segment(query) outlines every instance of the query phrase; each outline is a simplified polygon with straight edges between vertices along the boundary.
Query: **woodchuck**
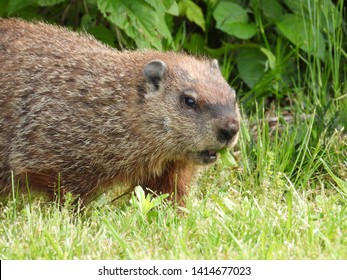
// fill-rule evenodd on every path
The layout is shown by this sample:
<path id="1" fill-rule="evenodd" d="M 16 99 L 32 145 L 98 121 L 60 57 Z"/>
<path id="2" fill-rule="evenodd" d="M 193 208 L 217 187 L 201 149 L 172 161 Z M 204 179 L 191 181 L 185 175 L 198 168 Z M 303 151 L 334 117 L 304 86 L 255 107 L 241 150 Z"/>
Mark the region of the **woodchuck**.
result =
<path id="1" fill-rule="evenodd" d="M 58 186 L 61 193 L 70 192 L 85 201 L 90 201 L 98 191 L 107 189 L 116 184 L 133 187 L 140 185 L 157 193 L 175 193 L 178 200 L 184 196 L 191 181 L 200 166 L 216 162 L 218 150 L 234 145 L 237 140 L 240 116 L 234 91 L 222 77 L 216 61 L 180 53 L 151 51 L 117 51 L 97 41 L 89 35 L 75 33 L 63 28 L 41 23 L 31 23 L 16 19 L 0 19 L 0 193 L 10 193 L 12 180 L 23 188 L 42 191 L 54 197 Z"/>

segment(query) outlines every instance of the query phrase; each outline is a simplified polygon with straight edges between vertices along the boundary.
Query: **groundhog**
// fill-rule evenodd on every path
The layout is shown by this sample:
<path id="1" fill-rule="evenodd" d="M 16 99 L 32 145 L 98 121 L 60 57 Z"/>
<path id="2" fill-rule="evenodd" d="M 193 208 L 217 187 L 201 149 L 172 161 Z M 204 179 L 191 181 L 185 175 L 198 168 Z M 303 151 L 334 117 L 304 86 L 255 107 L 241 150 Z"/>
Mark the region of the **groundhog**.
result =
<path id="1" fill-rule="evenodd" d="M 63 193 L 70 192 L 85 201 L 90 201 L 98 191 L 107 189 L 116 184 L 135 187 L 139 185 L 156 193 L 174 193 L 178 201 L 182 199 L 199 167 L 216 162 L 219 150 L 231 147 L 237 141 L 240 117 L 235 93 L 222 76 L 217 62 L 203 57 L 197 58 L 187 54 L 147 50 L 141 51 L 118 51 L 97 41 L 89 35 L 76 33 L 63 28 L 37 22 L 31 23 L 17 19 L 0 19 L 0 193 L 9 193 L 13 182 L 25 189 L 44 191 L 52 197 L 58 192 Z"/>

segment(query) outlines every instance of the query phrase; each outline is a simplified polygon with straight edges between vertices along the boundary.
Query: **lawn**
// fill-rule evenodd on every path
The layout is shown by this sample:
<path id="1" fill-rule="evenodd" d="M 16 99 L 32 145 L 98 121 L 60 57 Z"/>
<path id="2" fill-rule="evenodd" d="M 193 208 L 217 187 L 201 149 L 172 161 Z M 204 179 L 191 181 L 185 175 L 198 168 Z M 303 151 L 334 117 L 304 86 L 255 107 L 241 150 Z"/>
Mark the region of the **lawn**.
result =
<path id="1" fill-rule="evenodd" d="M 214 165 L 202 171 L 196 183 L 192 185 L 184 208 L 171 203 L 165 196 L 145 195 L 139 186 L 132 194 L 115 200 L 121 188 L 116 186 L 114 190 L 100 196 L 81 211 L 73 207 L 69 196 L 63 207 L 34 193 L 29 196 L 16 193 L 14 184 L 12 195 L 0 199 L 0 259 L 136 259 L 261 259 L 326 259 L 330 260 L 347 259 L 347 80 L 346 27 L 344 1 L 338 1 L 335 7 L 330 0 L 311 1 L 262 1 L 275 4 L 268 14 L 279 17 L 271 20 L 252 0 L 247 8 L 253 12 L 246 27 L 255 28 L 254 35 L 245 39 L 232 34 L 222 25 L 225 8 L 243 1 L 221 1 L 221 5 L 205 0 L 202 20 L 199 13 L 190 14 L 189 24 L 175 26 L 173 18 L 180 22 L 174 11 L 164 14 L 164 7 L 159 7 L 156 16 L 170 27 L 171 36 L 164 27 L 158 31 L 166 34 L 162 42 L 156 41 L 157 47 L 192 51 L 198 47 L 193 41 L 202 42 L 205 51 L 218 58 L 223 75 L 237 91 L 242 114 L 240 138 L 231 155 L 226 154 Z M 17 15 L 14 11 L 18 8 L 18 16 L 39 13 L 46 14 L 53 19 L 56 11 L 67 17 L 67 21 L 74 22 L 77 8 L 83 9 L 83 5 L 58 4 L 52 8 L 32 7 L 24 13 L 15 1 L 10 1 L 12 13 L 0 10 L 0 16 Z M 121 46 L 139 47 L 141 39 L 133 29 L 127 30 L 119 24 L 116 34 Z M 100 10 L 105 17 L 117 26 L 116 18 L 105 12 L 107 7 L 97 6 L 97 1 L 90 0 L 88 4 L 91 17 Z M 218 48 L 212 49 L 216 39 L 215 35 L 222 36 L 223 42 Z M 277 15 L 278 4 L 283 2 L 285 14 Z M 288 22 L 297 24 L 302 30 L 290 28 Z M 148 10 L 152 9 L 145 1 L 138 0 Z M 192 2 L 169 0 L 171 4 Z M 186 31 L 201 30 L 190 36 Z M 112 34 L 103 30 L 100 37 Z M 238 5 L 239 11 L 248 14 Z M 92 21 L 83 17 L 88 24 Z M 165 40 L 172 40 L 170 46 Z"/>

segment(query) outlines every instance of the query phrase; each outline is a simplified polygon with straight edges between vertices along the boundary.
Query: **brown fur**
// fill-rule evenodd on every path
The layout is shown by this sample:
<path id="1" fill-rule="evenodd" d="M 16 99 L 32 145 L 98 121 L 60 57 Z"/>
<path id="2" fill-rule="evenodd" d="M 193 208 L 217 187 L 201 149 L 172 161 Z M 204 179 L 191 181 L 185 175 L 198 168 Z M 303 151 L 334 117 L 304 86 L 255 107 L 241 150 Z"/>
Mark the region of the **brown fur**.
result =
<path id="1" fill-rule="evenodd" d="M 0 194 L 11 190 L 11 170 L 15 175 L 15 180 L 24 185 L 27 179 L 31 188 L 54 194 L 59 176 L 62 190 L 78 195 L 83 199 L 91 199 L 97 191 L 117 183 L 133 186 L 140 185 L 160 193 L 171 193 L 177 190 L 176 196 L 181 199 L 198 167 L 206 163 L 206 151 L 215 151 L 236 143 L 239 121 L 239 114 L 234 92 L 223 79 L 215 62 L 209 60 L 171 52 L 166 53 L 151 51 L 119 52 L 104 45 L 87 35 L 74 33 L 61 28 L 41 23 L 34 24 L 14 19 L 0 19 Z M 187 94 L 196 100 L 197 106 L 194 110 L 185 104 Z"/>

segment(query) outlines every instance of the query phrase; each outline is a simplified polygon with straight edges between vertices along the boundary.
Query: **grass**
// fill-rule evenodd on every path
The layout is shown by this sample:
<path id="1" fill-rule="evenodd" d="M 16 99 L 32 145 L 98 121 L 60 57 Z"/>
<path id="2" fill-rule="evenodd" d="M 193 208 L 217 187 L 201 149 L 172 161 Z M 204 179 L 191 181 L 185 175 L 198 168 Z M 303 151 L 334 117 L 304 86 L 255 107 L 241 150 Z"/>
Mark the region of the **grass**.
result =
<path id="1" fill-rule="evenodd" d="M 287 97 L 285 106 L 281 103 L 269 106 L 260 101 L 250 115 L 244 116 L 239 143 L 234 153 L 237 164 L 221 162 L 204 171 L 196 185 L 192 187 L 184 209 L 172 205 L 163 197 L 145 197 L 140 187 L 122 205 L 112 204 L 112 193 L 105 194 L 90 204 L 84 212 L 75 213 L 71 206 L 71 200 L 67 199 L 66 206 L 61 208 L 35 195 L 29 197 L 14 193 L 0 203 L 0 259 L 347 259 L 347 136 L 345 130 L 347 126 L 347 66 L 340 62 L 347 57 L 343 47 L 342 29 L 334 28 L 340 24 L 337 18 L 330 30 L 335 30 L 327 39 L 328 58 L 324 64 L 313 49 L 308 57 L 297 49 L 292 51 L 301 67 L 297 72 L 296 85 L 287 93 L 278 94 Z M 314 34 L 328 9 L 323 7 L 323 13 L 309 11 L 316 25 L 311 27 Z M 227 57 L 222 69 L 228 72 L 231 68 Z M 280 51 L 276 61 L 282 61 Z M 341 11 L 343 1 L 339 1 Z"/>

